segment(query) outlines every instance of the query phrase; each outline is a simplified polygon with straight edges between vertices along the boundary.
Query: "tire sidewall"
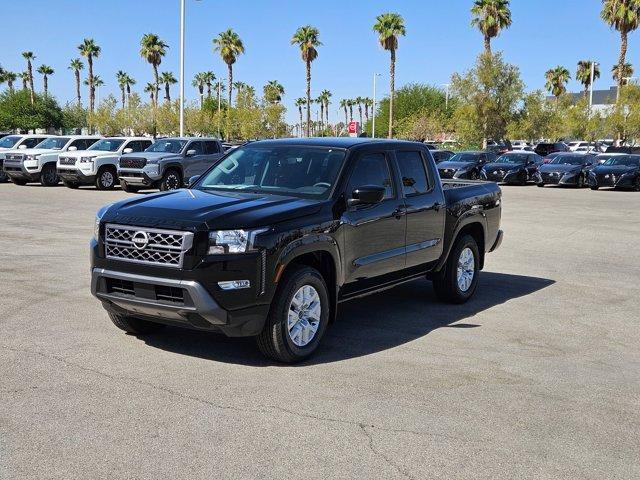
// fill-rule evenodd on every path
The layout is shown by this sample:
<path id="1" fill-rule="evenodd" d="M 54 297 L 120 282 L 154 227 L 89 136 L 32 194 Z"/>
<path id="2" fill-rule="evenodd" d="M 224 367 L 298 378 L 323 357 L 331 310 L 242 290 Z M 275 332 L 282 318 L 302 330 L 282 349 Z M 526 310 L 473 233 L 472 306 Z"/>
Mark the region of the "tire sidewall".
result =
<path id="1" fill-rule="evenodd" d="M 44 186 L 56 186 L 59 182 L 59 178 L 55 170 L 56 169 L 55 164 L 48 163 L 43 166 L 41 173 L 41 184 Z M 47 174 L 51 174 L 52 178 L 47 180 Z"/>
<path id="2" fill-rule="evenodd" d="M 478 246 L 473 237 L 466 235 L 457 242 L 452 251 L 450 264 L 451 272 L 452 291 L 456 300 L 464 302 L 473 296 L 477 288 L 479 273 L 479 251 Z M 471 285 L 468 290 L 464 292 L 459 288 L 457 278 L 457 268 L 459 259 L 462 252 L 465 248 L 470 248 L 474 257 L 474 275 Z"/>
<path id="3" fill-rule="evenodd" d="M 117 183 L 117 179 L 116 174 L 113 170 L 107 167 L 103 167 L 98 171 L 96 185 L 98 189 L 102 190 L 106 190 L 113 189 Z M 105 172 L 109 172 L 112 177 L 112 181 L 110 185 L 105 185 L 102 180 L 102 176 L 103 176 Z"/>
<path id="4" fill-rule="evenodd" d="M 182 187 L 181 186 L 182 178 L 179 172 L 174 169 L 169 169 L 164 175 L 161 182 L 160 189 L 162 191 L 167 191 L 176 190 Z M 175 188 L 171 188 L 168 183 L 170 176 L 175 176 L 177 179 L 177 185 Z"/>

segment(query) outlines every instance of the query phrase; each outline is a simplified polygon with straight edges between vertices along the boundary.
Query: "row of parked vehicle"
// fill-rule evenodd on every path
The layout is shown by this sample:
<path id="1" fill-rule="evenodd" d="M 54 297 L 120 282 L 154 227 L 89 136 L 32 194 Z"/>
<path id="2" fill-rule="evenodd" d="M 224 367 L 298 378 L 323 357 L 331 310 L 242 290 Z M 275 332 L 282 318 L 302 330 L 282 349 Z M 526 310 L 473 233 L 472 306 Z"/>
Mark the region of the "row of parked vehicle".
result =
<path id="1" fill-rule="evenodd" d="M 222 156 L 226 146 L 216 139 L 206 138 L 165 138 L 154 141 L 145 137 L 104 137 L 88 135 L 55 136 L 51 135 L 9 135 L 0 139 L 0 182 L 9 180 L 18 185 L 37 182 L 45 186 L 54 186 L 61 182 L 69 188 L 77 188 L 82 185 L 92 185 L 101 190 L 113 189 L 119 182 L 124 191 L 135 192 L 142 188 L 157 188 L 167 190 L 181 188 L 190 177 L 202 174 L 217 160 Z"/>
<path id="2" fill-rule="evenodd" d="M 540 187 L 547 185 L 572 186 L 577 188 L 588 187 L 594 190 L 604 187 L 608 187 L 640 191 L 640 154 L 610 153 L 598 154 L 574 152 L 555 152 L 543 157 L 534 152 L 524 151 L 512 151 L 500 155 L 485 151 L 466 151 L 457 153 L 432 150 L 432 154 L 437 163 L 438 171 L 442 179 L 453 179 L 486 180 L 506 184 L 517 184 L 524 185 L 530 182 L 536 183 Z"/>

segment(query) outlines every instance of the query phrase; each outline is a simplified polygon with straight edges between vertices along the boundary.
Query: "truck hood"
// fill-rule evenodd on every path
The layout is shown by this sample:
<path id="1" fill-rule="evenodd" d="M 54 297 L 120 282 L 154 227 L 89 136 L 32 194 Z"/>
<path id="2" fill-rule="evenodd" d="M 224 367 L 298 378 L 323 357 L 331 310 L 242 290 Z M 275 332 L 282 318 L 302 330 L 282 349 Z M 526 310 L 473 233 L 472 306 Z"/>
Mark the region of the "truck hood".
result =
<path id="1" fill-rule="evenodd" d="M 9 153 L 18 153 L 26 155 L 39 155 L 46 154 L 55 153 L 57 154 L 62 152 L 62 150 L 58 149 L 38 149 L 35 148 L 31 149 L 17 149 Z"/>
<path id="2" fill-rule="evenodd" d="M 147 195 L 142 195 L 116 203 L 109 208 L 103 217 L 103 221 L 129 225 L 184 230 L 204 230 L 265 227 L 279 222 L 313 214 L 322 208 L 322 201 L 275 195 L 181 189 L 173 191 Z"/>
<path id="3" fill-rule="evenodd" d="M 76 158 L 92 156 L 90 157 L 114 156 L 118 156 L 118 151 L 114 152 L 94 150 L 75 150 L 77 151 L 65 152 L 61 152 L 60 155 L 71 158 Z"/>
<path id="4" fill-rule="evenodd" d="M 123 154 L 121 158 L 143 158 L 149 160 L 160 160 L 170 158 L 182 158 L 181 154 L 176 154 L 168 152 L 139 152 L 135 153 Z"/>

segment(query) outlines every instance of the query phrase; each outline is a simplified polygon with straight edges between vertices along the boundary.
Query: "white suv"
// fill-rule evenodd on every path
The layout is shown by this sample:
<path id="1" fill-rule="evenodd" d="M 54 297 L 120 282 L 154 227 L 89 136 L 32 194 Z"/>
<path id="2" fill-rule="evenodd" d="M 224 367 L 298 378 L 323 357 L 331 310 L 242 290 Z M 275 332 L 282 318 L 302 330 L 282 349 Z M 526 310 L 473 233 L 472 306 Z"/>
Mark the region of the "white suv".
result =
<path id="1" fill-rule="evenodd" d="M 118 183 L 117 172 L 117 167 L 120 156 L 126 153 L 142 152 L 153 143 L 152 139 L 143 137 L 109 137 L 98 141 L 86 150 L 72 152 L 59 156 L 57 163 L 57 173 L 62 179 L 64 185 L 70 188 L 77 188 L 81 185 L 89 185 L 94 184 L 98 189 L 103 190 L 111 189 Z"/>
<path id="2" fill-rule="evenodd" d="M 71 136 L 54 136 L 44 140 L 31 149 L 15 150 L 7 152 L 4 165 L 5 172 L 16 185 L 24 185 L 29 182 L 39 182 L 44 186 L 53 186 L 58 184 L 60 180 L 56 172 L 56 163 L 61 152 L 70 152 L 88 148 L 102 137 L 95 136 L 69 135 Z"/>
<path id="3" fill-rule="evenodd" d="M 51 135 L 9 135 L 0 139 L 0 183 L 8 181 L 9 179 L 3 169 L 3 165 L 6 153 L 7 152 L 16 149 L 22 150 L 34 147 L 44 139 L 51 137 Z"/>

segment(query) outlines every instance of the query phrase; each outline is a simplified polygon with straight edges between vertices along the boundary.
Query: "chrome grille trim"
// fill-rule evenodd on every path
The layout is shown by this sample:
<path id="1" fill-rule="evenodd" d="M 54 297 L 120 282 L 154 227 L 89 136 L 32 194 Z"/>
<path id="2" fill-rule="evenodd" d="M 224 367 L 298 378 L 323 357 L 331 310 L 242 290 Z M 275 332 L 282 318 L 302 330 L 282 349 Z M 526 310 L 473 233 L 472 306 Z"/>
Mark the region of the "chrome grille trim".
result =
<path id="1" fill-rule="evenodd" d="M 60 165 L 64 165 L 71 166 L 75 165 L 77 159 L 72 157 L 65 157 L 59 156 L 59 159 Z"/>
<path id="2" fill-rule="evenodd" d="M 106 258 L 137 263 L 165 266 L 175 268 L 182 268 L 185 254 L 193 245 L 194 234 L 190 232 L 179 231 L 113 224 L 107 224 L 105 228 L 105 252 Z M 136 232 L 144 232 L 149 242 L 142 248 L 137 247 L 132 240 Z"/>
<path id="3" fill-rule="evenodd" d="M 10 160 L 19 161 L 23 160 L 24 156 L 21 154 L 7 154 L 5 157 L 6 160 Z"/>

